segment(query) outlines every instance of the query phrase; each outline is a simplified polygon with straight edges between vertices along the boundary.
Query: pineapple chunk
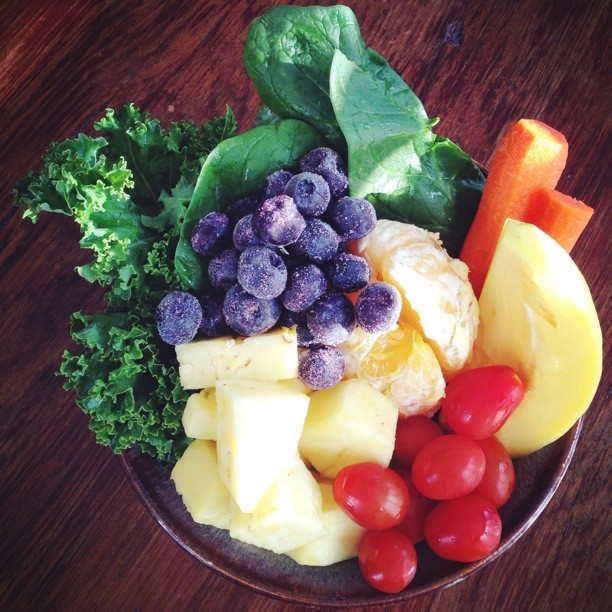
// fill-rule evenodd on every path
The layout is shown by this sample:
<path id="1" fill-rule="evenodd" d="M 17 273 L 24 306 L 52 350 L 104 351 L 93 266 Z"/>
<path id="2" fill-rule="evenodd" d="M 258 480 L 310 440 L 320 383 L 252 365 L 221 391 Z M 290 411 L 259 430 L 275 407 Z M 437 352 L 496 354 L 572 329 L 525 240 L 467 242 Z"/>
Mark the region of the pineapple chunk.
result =
<path id="1" fill-rule="evenodd" d="M 286 553 L 298 563 L 302 565 L 317 566 L 327 566 L 348 559 L 357 557 L 359 540 L 367 530 L 351 520 L 348 516 L 338 505 L 333 496 L 333 486 L 331 482 L 319 482 L 322 498 L 322 521 L 328 532 L 323 536 Z"/>
<path id="2" fill-rule="evenodd" d="M 186 436 L 194 439 L 211 440 L 216 440 L 216 396 L 214 388 L 212 389 L 205 389 L 198 393 L 194 393 L 188 398 L 182 418 L 182 423 Z"/>
<path id="3" fill-rule="evenodd" d="M 340 469 L 350 464 L 368 461 L 375 462 L 385 466 L 389 464 L 394 448 L 398 408 L 390 399 L 360 379 L 350 379 L 341 382 L 332 388 L 314 392 L 310 397 L 310 404 L 299 447 L 300 453 L 323 475 L 328 478 L 334 478 Z"/>
<path id="4" fill-rule="evenodd" d="M 179 374 L 182 387 L 187 390 L 214 387 L 217 381 L 229 379 L 245 379 L 271 381 L 296 378 L 298 365 L 297 337 L 295 328 L 282 328 L 268 333 L 251 337 L 202 339 L 176 346 L 176 353 L 179 364 Z"/>
<path id="5" fill-rule="evenodd" d="M 195 522 L 214 526 L 221 529 L 229 529 L 231 510 L 231 501 L 228 489 L 221 480 L 218 474 L 216 446 L 213 441 L 197 440 L 192 442 L 172 470 L 171 477 L 175 484 L 176 490 L 180 494 L 187 509 Z"/>
<path id="6" fill-rule="evenodd" d="M 217 408 L 217 445 L 219 474 L 242 512 L 252 512 L 273 483 L 283 472 L 291 462 L 297 450 L 309 403 L 309 397 L 277 383 L 244 380 L 220 381 L 216 386 Z"/>
<path id="7" fill-rule="evenodd" d="M 278 384 L 286 387 L 289 389 L 302 393 L 306 395 L 309 395 L 314 391 L 308 387 L 297 378 L 292 378 L 294 379 L 279 380 Z"/>
<path id="8" fill-rule="evenodd" d="M 276 553 L 283 553 L 304 545 L 325 535 L 326 531 L 322 518 L 322 500 L 319 485 L 296 453 L 291 463 L 284 472 L 273 484 L 252 513 L 245 513 L 235 506 L 232 511 L 229 535 L 244 542 L 268 549 Z"/>

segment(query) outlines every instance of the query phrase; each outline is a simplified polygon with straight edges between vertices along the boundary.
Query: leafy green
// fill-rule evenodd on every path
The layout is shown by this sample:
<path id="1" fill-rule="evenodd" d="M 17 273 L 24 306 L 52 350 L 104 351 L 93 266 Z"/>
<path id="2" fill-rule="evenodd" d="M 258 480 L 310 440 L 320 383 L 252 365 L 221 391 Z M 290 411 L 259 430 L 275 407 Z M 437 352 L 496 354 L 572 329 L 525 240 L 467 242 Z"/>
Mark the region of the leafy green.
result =
<path id="1" fill-rule="evenodd" d="M 431 128 L 437 121 L 428 119 L 420 101 L 382 57 L 368 49 L 358 64 L 349 60 L 339 50 L 335 53 L 330 74 L 331 98 L 339 124 L 347 139 L 349 156 L 349 182 L 352 197 L 366 197 L 374 204 L 379 216 L 414 224 L 438 233 L 450 254 L 456 256 L 476 212 L 484 182 L 483 174 L 469 156 L 448 139 L 435 135 Z"/>
<path id="2" fill-rule="evenodd" d="M 198 127 L 191 121 L 174 122 L 167 134 L 162 128 L 158 119 L 151 119 L 132 104 L 123 106 L 117 114 L 113 109 L 107 110 L 106 116 L 94 125 L 95 129 L 106 133 L 112 157 L 125 159 L 133 175 L 134 185 L 132 196 L 144 213 L 153 214 L 158 210 L 158 198 L 162 190 L 169 191 L 177 182 L 182 174 L 189 181 L 195 180 L 203 159 L 218 142 L 235 134 L 236 124 L 231 108 L 227 107 L 225 117 L 216 118 Z"/>
<path id="3" fill-rule="evenodd" d="M 336 118 L 348 142 L 350 187 L 352 197 L 364 197 L 370 193 L 391 193 L 407 186 L 408 174 L 420 168 L 420 156 L 435 138 L 430 128 L 433 122 L 429 120 L 419 100 L 402 80 L 378 54 L 369 51 L 366 56 L 372 59 L 368 62 L 363 60 L 358 64 L 348 59 L 339 51 L 335 52 L 330 74 L 330 94 Z"/>
<path id="4" fill-rule="evenodd" d="M 230 108 L 224 116 L 199 126 L 187 121 L 173 123 L 169 130 L 161 129 L 161 124 L 130 104 L 115 113 L 111 108 L 94 127 L 105 134 L 94 138 L 81 134 L 76 138 L 52 144 L 43 158 L 44 168 L 19 181 L 14 191 L 15 204 L 24 208 L 24 216 L 35 222 L 43 210 L 72 216 L 82 231 L 81 246 L 93 251 L 94 259 L 77 270 L 86 280 L 106 287 L 107 312 L 90 315 L 74 314 L 72 325 L 72 337 L 82 350 L 74 353 L 65 351 L 60 371 L 66 378 L 65 387 L 77 391 L 77 403 L 90 417 L 90 426 L 99 441 L 120 452 L 134 445 L 162 461 L 174 461 L 187 443 L 179 422 L 186 397 L 179 384 L 173 352 L 159 340 L 155 320 L 155 308 L 167 291 L 183 288 L 172 258 L 200 167 L 209 151 L 237 130 Z"/>
<path id="5" fill-rule="evenodd" d="M 203 166 L 181 228 L 181 234 L 175 256 L 175 263 L 181 282 L 190 289 L 201 290 L 206 286 L 206 260 L 194 252 L 191 246 L 191 233 L 198 220 L 211 211 L 222 210 L 237 199 L 261 191 L 265 178 L 271 173 L 279 169 L 295 168 L 303 154 L 323 144 L 320 135 L 309 125 L 300 121 L 288 119 L 271 125 L 254 128 L 238 136 L 222 142 L 211 152 Z"/>
<path id="6" fill-rule="evenodd" d="M 457 255 L 480 200 L 484 179 L 478 168 L 460 148 L 432 131 L 438 120 L 428 118 L 420 100 L 404 81 L 377 52 L 365 48 L 355 16 L 347 7 L 307 7 L 287 6 L 272 9 L 253 22 L 245 46 L 244 55 L 247 71 L 253 80 L 265 106 L 281 117 L 296 117 L 312 124 L 342 153 L 348 152 L 348 174 L 351 196 L 366 197 L 375 204 L 379 216 L 399 219 L 438 231 L 446 247 L 452 255 Z M 264 109 L 260 121 L 270 120 Z"/>
<path id="7" fill-rule="evenodd" d="M 407 223 L 411 223 L 433 232 L 438 232 L 445 247 L 451 256 L 458 257 L 466 233 L 474 218 L 481 195 L 485 177 L 473 160 L 454 143 L 438 135 L 433 145 L 420 159 L 420 166 L 407 174 L 408 184 L 405 188 L 390 194 L 378 193 L 368 195 L 368 199 L 373 203 L 379 217 L 398 220 Z"/>
<path id="8" fill-rule="evenodd" d="M 77 403 L 84 412 L 90 416 L 90 426 L 100 444 L 110 446 L 117 454 L 138 444 L 141 450 L 164 462 L 174 462 L 189 441 L 182 432 L 181 417 L 187 395 L 180 386 L 176 367 L 168 363 L 157 344 L 157 331 L 148 318 L 135 313 L 114 312 L 89 315 L 75 313 L 72 318 L 72 334 L 75 341 L 85 347 L 85 352 L 80 355 L 64 352 L 60 373 L 66 378 L 65 388 L 77 391 Z"/>
<path id="9" fill-rule="evenodd" d="M 340 150 L 344 149 L 344 139 L 336 121 L 329 97 L 329 72 L 334 51 L 339 48 L 350 59 L 357 60 L 365 48 L 356 16 L 347 6 L 311 7 L 283 6 L 275 7 L 253 21 L 250 27 L 244 49 L 244 60 L 246 69 L 262 99 L 272 111 L 282 118 L 296 118 L 311 124 L 334 146 Z"/>

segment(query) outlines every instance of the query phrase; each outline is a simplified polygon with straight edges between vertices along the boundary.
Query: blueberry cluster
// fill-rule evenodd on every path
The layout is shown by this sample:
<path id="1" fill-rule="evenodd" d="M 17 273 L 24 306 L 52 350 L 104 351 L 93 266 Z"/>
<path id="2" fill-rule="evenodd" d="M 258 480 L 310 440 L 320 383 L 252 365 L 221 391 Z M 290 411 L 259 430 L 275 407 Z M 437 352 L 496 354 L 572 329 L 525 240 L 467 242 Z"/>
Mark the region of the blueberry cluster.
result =
<path id="1" fill-rule="evenodd" d="M 160 303 L 157 313 L 160 336 L 169 344 L 181 344 L 197 336 L 216 337 L 232 332 L 249 336 L 265 332 L 277 325 L 288 326 L 297 325 L 298 343 L 303 350 L 299 362 L 299 377 L 309 388 L 320 389 L 332 386 L 341 380 L 345 369 L 343 356 L 336 346 L 348 338 L 357 324 L 372 333 L 389 329 L 398 319 L 401 300 L 396 289 L 384 282 L 368 285 L 371 271 L 365 259 L 348 252 L 347 242 L 365 237 L 377 225 L 374 207 L 367 200 L 348 197 L 348 182 L 345 165 L 340 155 L 323 146 L 302 157 L 299 174 L 280 169 L 267 177 L 261 197 L 246 197 L 233 202 L 225 212 L 211 212 L 194 225 L 191 242 L 196 252 L 209 258 L 208 276 L 215 293 L 200 300 L 184 292 L 172 292 Z M 364 289 L 355 304 L 343 294 Z"/>

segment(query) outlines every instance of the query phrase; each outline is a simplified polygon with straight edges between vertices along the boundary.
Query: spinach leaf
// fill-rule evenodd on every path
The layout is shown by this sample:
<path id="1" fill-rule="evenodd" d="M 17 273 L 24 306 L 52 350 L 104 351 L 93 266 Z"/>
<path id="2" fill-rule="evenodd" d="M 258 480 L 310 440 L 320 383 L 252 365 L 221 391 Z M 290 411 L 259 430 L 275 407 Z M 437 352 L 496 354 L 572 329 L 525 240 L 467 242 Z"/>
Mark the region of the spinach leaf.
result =
<path id="1" fill-rule="evenodd" d="M 334 51 L 339 48 L 349 59 L 357 60 L 365 49 L 358 23 L 353 11 L 345 6 L 319 7 L 280 6 L 270 10 L 253 22 L 249 30 L 244 50 L 245 67 L 265 104 L 280 117 L 300 119 L 313 125 L 334 146 L 340 150 L 344 150 L 344 138 L 338 126 L 329 97 L 329 74 Z"/>
<path id="2" fill-rule="evenodd" d="M 393 193 L 373 193 L 368 195 L 368 199 L 372 202 L 380 218 L 386 218 L 414 224 L 433 232 L 438 232 L 445 247 L 451 256 L 457 257 L 466 234 L 476 213 L 484 184 L 484 176 L 472 159 L 455 144 L 446 138 L 437 135 L 432 147 L 420 158 L 420 167 L 407 170 L 405 178 L 407 186 Z"/>
<path id="3" fill-rule="evenodd" d="M 388 63 L 375 52 L 367 50 L 358 64 L 346 58 L 340 51 L 336 51 L 330 73 L 331 98 L 338 122 L 347 139 L 349 156 L 349 182 L 352 196 L 368 198 L 375 206 L 380 217 L 401 220 L 439 233 L 448 252 L 456 256 L 478 205 L 484 181 L 483 175 L 468 155 L 448 139 L 435 135 L 430 128 L 438 121 L 428 119 L 420 101 Z"/>
<path id="4" fill-rule="evenodd" d="M 340 51 L 335 52 L 330 74 L 330 93 L 335 115 L 348 144 L 349 174 L 351 193 L 352 197 L 364 197 L 370 193 L 392 193 L 406 187 L 409 181 L 408 176 L 420 170 L 420 157 L 435 138 L 430 128 L 433 122 L 429 120 L 419 99 L 382 57 L 369 49 L 363 56 L 359 64 L 350 60 Z"/>
<path id="5" fill-rule="evenodd" d="M 267 105 L 263 104 L 260 108 L 258 112 L 254 123 L 254 127 L 259 127 L 259 126 L 275 124 L 281 121 L 280 117 L 273 112 Z"/>
<path id="6" fill-rule="evenodd" d="M 305 122 L 289 119 L 272 125 L 257 127 L 236 137 L 223 141 L 210 153 L 203 166 L 181 228 L 181 232 L 175 255 L 175 263 L 178 274 L 185 286 L 194 290 L 200 290 L 206 287 L 206 260 L 193 251 L 190 238 L 194 226 L 201 217 L 214 210 L 222 210 L 237 199 L 260 191 L 267 176 L 276 170 L 296 167 L 300 158 L 309 151 L 322 145 L 321 135 Z"/>

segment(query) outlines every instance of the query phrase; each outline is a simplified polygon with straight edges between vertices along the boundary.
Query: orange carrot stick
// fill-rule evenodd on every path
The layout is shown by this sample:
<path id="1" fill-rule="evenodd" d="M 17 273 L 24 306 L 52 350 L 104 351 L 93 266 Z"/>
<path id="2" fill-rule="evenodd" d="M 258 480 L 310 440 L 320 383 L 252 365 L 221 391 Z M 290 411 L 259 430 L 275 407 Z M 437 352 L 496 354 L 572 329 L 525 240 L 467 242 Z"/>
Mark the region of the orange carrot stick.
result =
<path id="1" fill-rule="evenodd" d="M 507 218 L 522 220 L 534 190 L 543 187 L 555 188 L 567 161 L 568 146 L 565 136 L 543 123 L 535 120 L 521 119 L 503 135 L 491 161 L 489 172 L 477 213 L 464 242 L 460 257 L 470 268 L 470 277 L 476 296 L 479 295 L 504 223 Z"/>
<path id="2" fill-rule="evenodd" d="M 524 221 L 535 225 L 553 238 L 569 253 L 582 233 L 594 212 L 592 208 L 580 201 L 553 189 L 544 188 L 534 191 L 531 197 L 528 209 L 525 214 Z"/>

